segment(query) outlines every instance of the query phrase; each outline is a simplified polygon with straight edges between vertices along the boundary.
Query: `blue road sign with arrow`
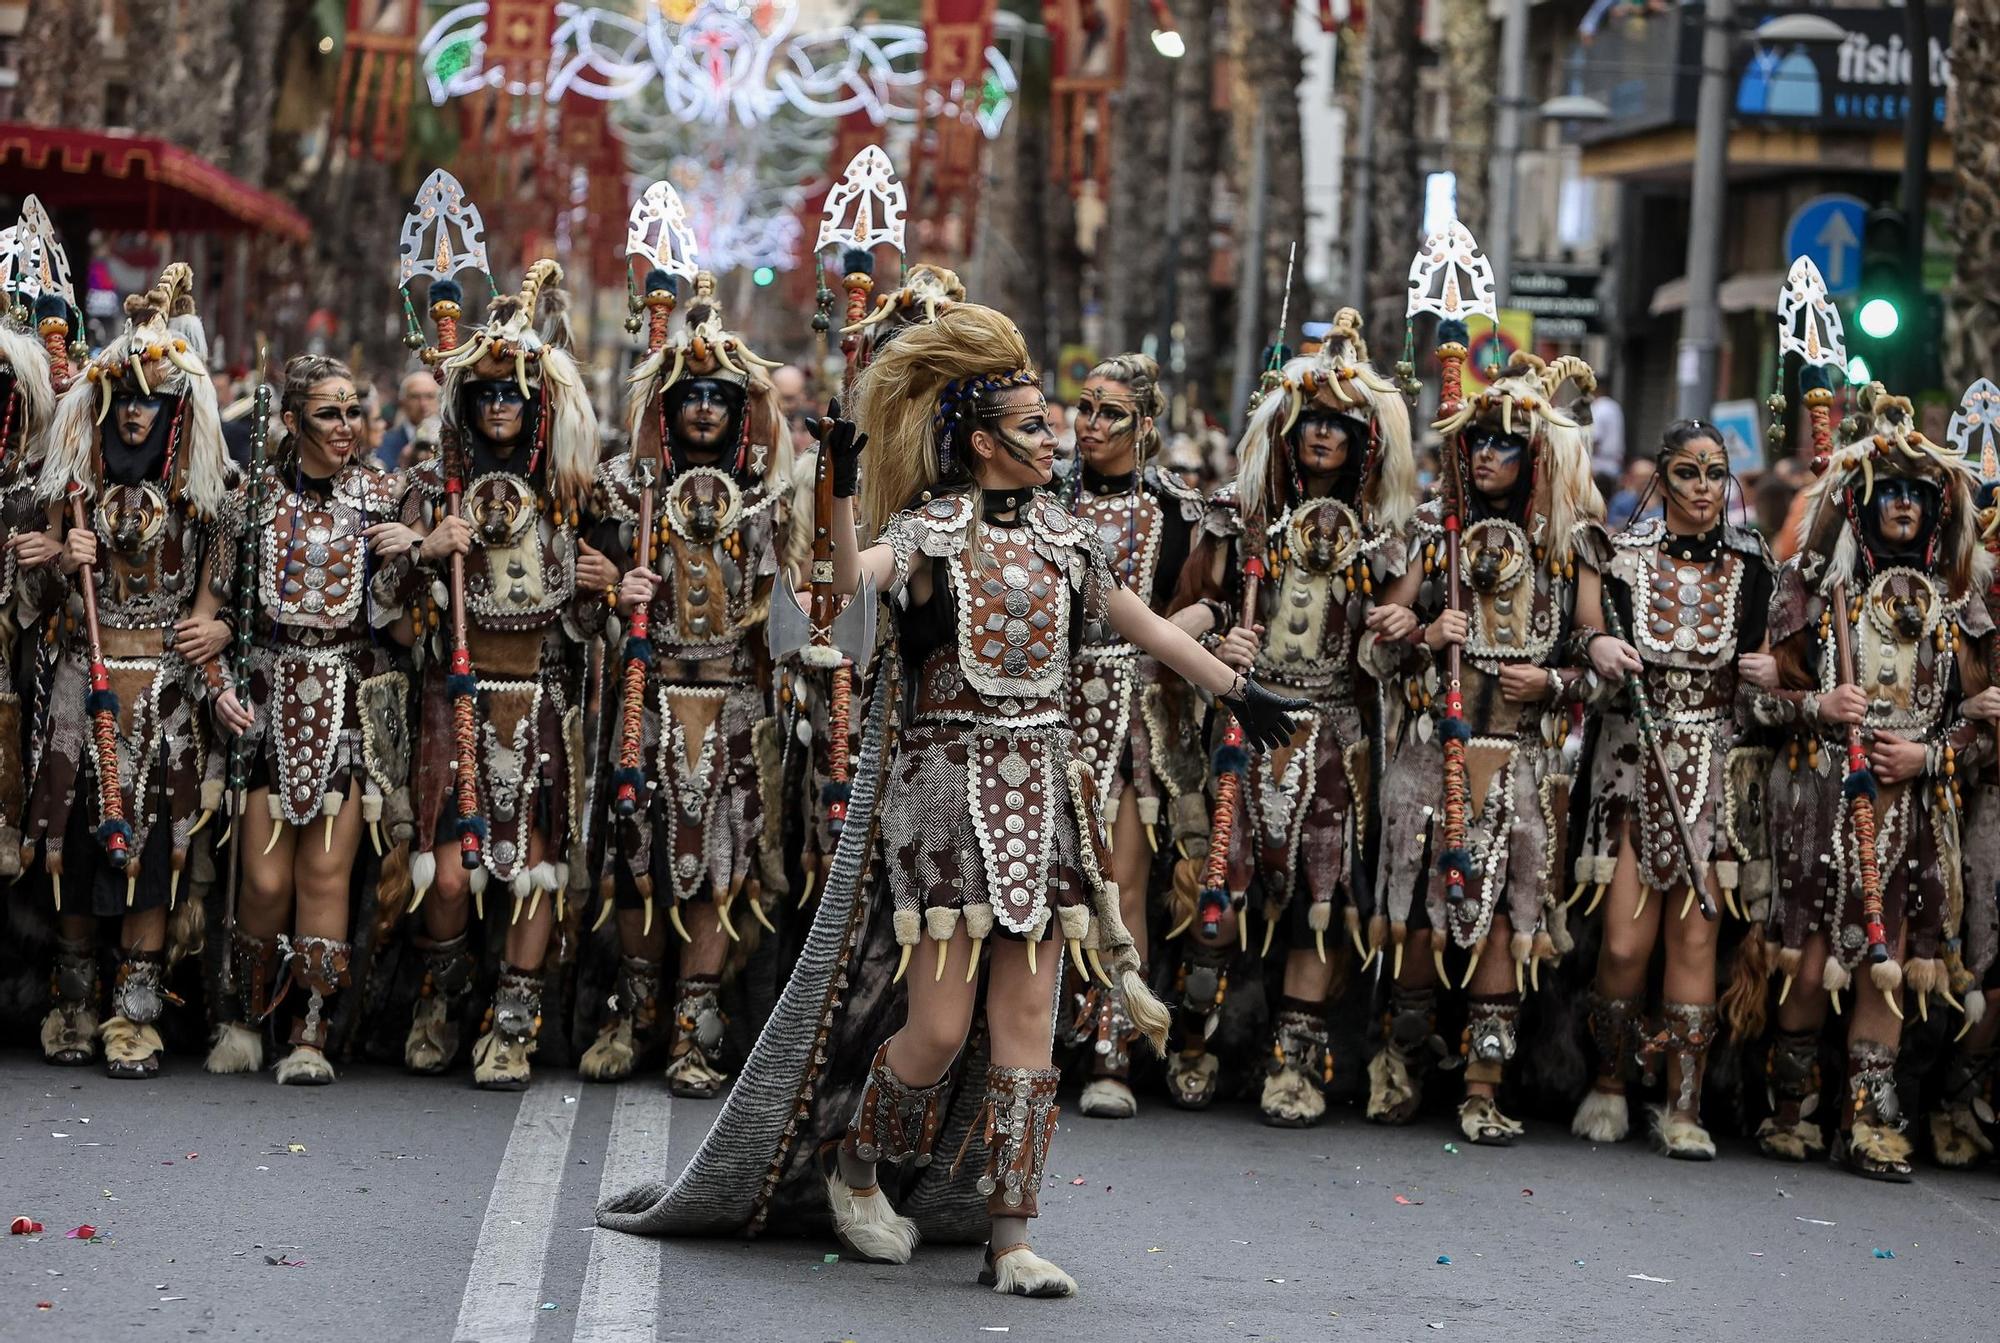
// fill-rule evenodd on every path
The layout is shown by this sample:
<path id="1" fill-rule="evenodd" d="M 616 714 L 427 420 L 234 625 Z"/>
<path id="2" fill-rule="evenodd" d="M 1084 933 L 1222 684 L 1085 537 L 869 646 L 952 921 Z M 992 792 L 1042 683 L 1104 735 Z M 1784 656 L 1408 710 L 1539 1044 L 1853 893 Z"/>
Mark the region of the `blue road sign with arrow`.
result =
<path id="1" fill-rule="evenodd" d="M 1802 256 L 1810 257 L 1819 268 L 1831 297 L 1843 297 L 1855 293 L 1860 283 L 1862 239 L 1867 207 L 1861 199 L 1847 194 L 1827 194 L 1809 200 L 1792 215 L 1785 234 L 1784 255 L 1790 261 Z"/>

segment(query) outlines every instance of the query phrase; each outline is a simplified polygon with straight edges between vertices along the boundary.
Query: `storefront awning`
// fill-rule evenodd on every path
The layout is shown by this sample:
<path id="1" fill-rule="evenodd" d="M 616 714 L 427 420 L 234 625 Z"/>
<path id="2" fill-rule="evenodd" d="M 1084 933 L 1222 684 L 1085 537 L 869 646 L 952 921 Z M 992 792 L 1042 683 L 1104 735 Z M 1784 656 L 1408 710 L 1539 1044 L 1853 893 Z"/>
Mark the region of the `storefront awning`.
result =
<path id="1" fill-rule="evenodd" d="M 249 186 L 193 152 L 163 139 L 0 122 L 0 189 L 12 195 L 36 194 L 51 211 L 81 210 L 104 216 L 96 223 L 104 228 L 198 233 L 254 231 L 301 243 L 310 237 L 310 223 L 300 211 L 278 196 Z"/>
<path id="2" fill-rule="evenodd" d="M 1774 310 L 1786 280 L 1785 271 L 1765 271 L 1740 272 L 1722 281 L 1718 288 L 1718 306 L 1723 313 Z M 1649 305 L 1649 314 L 1656 317 L 1679 312 L 1686 307 L 1688 284 L 1684 276 L 1665 283 L 1655 290 Z"/>

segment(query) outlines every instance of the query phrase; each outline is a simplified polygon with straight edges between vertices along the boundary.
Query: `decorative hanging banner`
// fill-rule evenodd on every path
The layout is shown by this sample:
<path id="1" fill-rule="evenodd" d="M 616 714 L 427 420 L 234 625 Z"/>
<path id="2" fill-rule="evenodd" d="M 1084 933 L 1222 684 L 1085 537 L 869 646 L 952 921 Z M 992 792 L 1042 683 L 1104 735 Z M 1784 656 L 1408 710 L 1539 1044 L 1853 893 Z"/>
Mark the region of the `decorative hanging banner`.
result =
<path id="1" fill-rule="evenodd" d="M 982 136 L 978 116 L 983 93 L 986 49 L 990 40 L 997 0 L 924 0 L 926 109 L 917 140 L 918 150 L 913 172 L 927 214 L 937 213 L 936 204 L 963 201 L 968 216 L 979 179 Z"/>
<path id="2" fill-rule="evenodd" d="M 402 156 L 407 133 L 410 101 L 414 91 L 417 47 L 423 0 L 348 0 L 342 59 L 333 102 L 332 133 L 335 138 L 346 136 L 348 155 L 393 162 Z"/>
<path id="3" fill-rule="evenodd" d="M 472 0 L 445 11 L 418 44 L 425 84 L 435 105 L 488 90 L 560 103 L 569 94 L 619 102 L 656 87 L 671 114 L 681 121 L 760 126 L 784 108 L 831 120 L 864 110 L 874 123 L 915 121 L 931 104 L 924 61 L 927 46 L 923 27 L 874 21 L 801 33 L 797 0 L 763 0 L 752 6 L 732 0 L 658 0 L 638 14 L 549 0 Z M 998 132 L 1019 83 L 1014 70 L 990 45 L 974 83 L 982 90 L 976 120 L 989 138 Z"/>
<path id="4" fill-rule="evenodd" d="M 1126 29 L 1129 17 L 1127 0 L 1043 0 L 1043 14 L 1051 45 L 1052 79 L 1051 169 L 1055 178 L 1077 191 L 1086 179 L 1094 179 L 1100 191 L 1108 188 L 1109 162 L 1110 96 L 1124 84 Z"/>

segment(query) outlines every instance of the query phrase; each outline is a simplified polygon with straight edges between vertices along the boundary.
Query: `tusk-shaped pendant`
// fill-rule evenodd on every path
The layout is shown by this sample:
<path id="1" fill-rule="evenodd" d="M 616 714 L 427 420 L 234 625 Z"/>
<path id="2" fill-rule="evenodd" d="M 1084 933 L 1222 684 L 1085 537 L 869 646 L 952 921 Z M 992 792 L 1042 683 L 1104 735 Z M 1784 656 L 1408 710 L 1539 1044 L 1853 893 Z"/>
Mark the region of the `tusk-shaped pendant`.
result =
<path id="1" fill-rule="evenodd" d="M 1928 993 L 1919 993 L 1916 997 L 1917 1008 L 1920 1022 L 1928 1023 Z"/>
<path id="2" fill-rule="evenodd" d="M 974 982 L 977 974 L 984 938 L 975 938 L 970 940 L 970 953 L 965 980 L 967 984 Z"/>
<path id="3" fill-rule="evenodd" d="M 61 915 L 61 874 L 57 872 L 51 872 L 51 881 L 52 897 L 56 914 Z"/>
<path id="4" fill-rule="evenodd" d="M 942 982 L 948 958 L 949 942 L 940 940 L 935 942 L 936 952 L 934 975 L 934 982 Z"/>
<path id="5" fill-rule="evenodd" d="M 1463 979 L 1460 986 L 1461 989 L 1468 988 L 1477 970 L 1483 951 L 1483 943 L 1474 949 Z"/>
<path id="6" fill-rule="evenodd" d="M 523 901 L 521 897 L 512 897 L 509 921 L 510 927 L 518 924 L 521 917 Z"/>
<path id="7" fill-rule="evenodd" d="M 686 928 L 680 910 L 680 903 L 678 899 L 672 899 L 668 905 L 670 920 L 677 934 L 685 944 L 692 944 L 693 940 Z"/>
<path id="8" fill-rule="evenodd" d="M 1236 911 L 1239 936 L 1239 946 L 1241 950 L 1247 951 L 1249 943 L 1249 938 L 1247 922 L 1247 908 L 1240 908 Z"/>
<path id="9" fill-rule="evenodd" d="M 905 943 L 900 948 L 899 962 L 892 979 L 892 984 L 900 983 L 904 978 L 913 950 L 913 944 Z"/>
<path id="10" fill-rule="evenodd" d="M 1434 966 L 1438 982 L 1449 986 L 1449 982 L 1445 967 L 1441 945 L 1434 942 L 1433 947 Z"/>
<path id="11" fill-rule="evenodd" d="M 1952 993 L 1948 985 L 1941 985 L 1937 990 L 1949 1006 L 1962 1013 L 1966 1010 L 1963 1005 Z"/>
<path id="12" fill-rule="evenodd" d="M 1639 893 L 1638 900 L 1631 919 L 1636 922 L 1643 914 L 1649 899 L 1649 889 L 1642 881 L 1639 885 Z"/>
<path id="13" fill-rule="evenodd" d="M 1954 1037 L 1954 1042 L 1961 1041 L 1969 1034 L 1974 1024 L 1969 1017 L 1961 1027 Z"/>
<path id="14" fill-rule="evenodd" d="M 386 856 L 387 850 L 386 839 L 381 829 L 379 821 L 370 821 L 370 828 L 371 842 L 375 852 L 378 857 Z"/>
<path id="15" fill-rule="evenodd" d="M 1529 963 L 1529 980 L 1530 986 L 1534 991 L 1539 992 L 1539 966 L 1541 962 L 1541 958 L 1537 956 L 1531 956 Z"/>
<path id="16" fill-rule="evenodd" d="M 323 836 L 323 852 L 330 854 L 334 824 L 336 819 L 336 815 L 326 815 Z"/>
<path id="17" fill-rule="evenodd" d="M 127 898 L 126 904 L 129 910 L 135 905 L 137 872 L 128 873 Z"/>
<path id="18" fill-rule="evenodd" d="M 613 904 L 609 900 L 600 902 L 600 911 L 592 925 L 591 932 L 595 933 L 602 928 L 611 915 Z"/>
<path id="19" fill-rule="evenodd" d="M 1363 942 L 1358 924 L 1349 927 L 1350 934 L 1357 953 L 1361 958 L 1361 962 L 1364 969 L 1369 961 L 1370 956 Z M 1324 962 L 1323 952 L 1321 958 Z"/>
<path id="20" fill-rule="evenodd" d="M 1031 938 L 1025 942 L 1026 956 L 1031 977 L 1038 975 L 1037 954 L 1037 940 Z"/>
<path id="21" fill-rule="evenodd" d="M 272 827 L 266 844 L 261 852 L 260 856 L 268 856 L 273 850 L 284 828 L 285 823 L 281 817 L 273 817 L 272 822 Z"/>
<path id="22" fill-rule="evenodd" d="M 1394 956 L 1392 974 L 1392 979 L 1399 980 L 1403 963 L 1404 945 L 1399 942 L 1394 946 Z"/>
<path id="23" fill-rule="evenodd" d="M 1695 888 L 1691 883 L 1686 892 L 1683 903 L 1678 916 L 1680 920 L 1685 921 L 1692 910 L 1696 896 Z"/>
<path id="24" fill-rule="evenodd" d="M 529 899 L 526 918 L 532 923 L 536 916 L 542 894 L 541 888 L 537 886 L 531 892 Z"/>
<path id="25" fill-rule="evenodd" d="M 1080 939 L 1070 938 L 1067 943 L 1074 965 L 1086 984 L 1090 982 L 1091 977 L 1089 968 L 1084 956 Z"/>
<path id="26" fill-rule="evenodd" d="M 1899 1021 L 1904 1020 L 1904 1014 L 1901 1006 L 1893 992 L 1887 989 L 1881 990 L 1885 1001 L 1894 1015 Z"/>
<path id="27" fill-rule="evenodd" d="M 1586 889 L 1591 884 L 1587 880 L 1577 882 L 1570 896 L 1564 903 L 1564 909 L 1566 910 L 1574 906 L 1582 897 Z"/>
<path id="28" fill-rule="evenodd" d="M 1114 987 L 1113 981 L 1104 966 L 1101 954 L 1096 948 L 1086 950 L 1086 955 L 1096 979 L 1106 988 Z"/>
<path id="29" fill-rule="evenodd" d="M 797 906 L 798 909 L 803 909 L 810 900 L 814 886 L 816 873 L 809 869 L 804 876 L 802 895 Z"/>
<path id="30" fill-rule="evenodd" d="M 1584 912 L 1584 917 L 1588 918 L 1595 913 L 1603 899 L 1608 887 L 1606 883 L 1598 883 L 1595 888 L 1591 899 Z"/>
<path id="31" fill-rule="evenodd" d="M 754 919 L 768 932 L 775 933 L 776 929 L 763 910 L 759 900 L 750 900 L 749 906 Z"/>
<path id="32" fill-rule="evenodd" d="M 1747 921 L 1747 917 L 1737 903 L 1733 888 L 1723 887 L 1723 900 L 1725 908 L 1732 918 Z"/>
<path id="33" fill-rule="evenodd" d="M 740 942 L 741 938 L 734 926 L 729 914 L 730 902 L 716 905 L 716 912 L 720 928 L 732 942 Z"/>
<path id="34" fill-rule="evenodd" d="M 1193 922 L 1195 916 L 1191 913 L 1166 935 L 1166 940 L 1171 941 L 1176 939 L 1186 932 Z"/>
<path id="35" fill-rule="evenodd" d="M 178 888 L 182 874 L 180 869 L 173 869 L 170 873 L 170 885 L 169 906 L 170 910 L 177 905 L 177 898 Z"/>
<path id="36" fill-rule="evenodd" d="M 1793 986 L 1795 977 L 1790 974 L 1785 974 L 1777 1002 L 1782 1007 L 1786 1002 Z"/>
<path id="37" fill-rule="evenodd" d="M 649 937 L 654 915 L 654 904 L 653 897 L 649 894 L 644 899 L 644 903 L 642 923 L 642 937 Z"/>
<path id="38" fill-rule="evenodd" d="M 1318 960 L 1323 965 L 1327 963 L 1327 957 L 1324 930 L 1314 930 L 1315 943 Z"/>
<path id="39" fill-rule="evenodd" d="M 1154 854 L 1159 853 L 1159 844 L 1155 829 L 1151 826 L 1144 826 L 1142 828 L 1149 846 L 1149 851 Z"/>
<path id="40" fill-rule="evenodd" d="M 422 904 L 429 887 L 419 889 L 413 889 L 412 899 L 405 914 L 414 914 Z"/>
<path id="41" fill-rule="evenodd" d="M 205 808 L 201 813 L 189 833 L 190 838 L 199 833 L 212 819 L 215 814 L 214 808 Z"/>
<path id="42" fill-rule="evenodd" d="M 1839 990 L 1827 990 L 1833 1014 L 1837 1016 L 1842 1015 L 1841 999 Z"/>
<path id="43" fill-rule="evenodd" d="M 1274 939 L 1276 928 L 1275 921 L 1267 919 L 1265 932 L 1260 952 L 1260 960 L 1268 956 Z"/>
<path id="44" fill-rule="evenodd" d="M 1514 963 L 1516 986 L 1516 993 L 1518 997 L 1524 997 L 1526 990 L 1525 982 L 1526 970 L 1524 962 L 1517 959 Z"/>

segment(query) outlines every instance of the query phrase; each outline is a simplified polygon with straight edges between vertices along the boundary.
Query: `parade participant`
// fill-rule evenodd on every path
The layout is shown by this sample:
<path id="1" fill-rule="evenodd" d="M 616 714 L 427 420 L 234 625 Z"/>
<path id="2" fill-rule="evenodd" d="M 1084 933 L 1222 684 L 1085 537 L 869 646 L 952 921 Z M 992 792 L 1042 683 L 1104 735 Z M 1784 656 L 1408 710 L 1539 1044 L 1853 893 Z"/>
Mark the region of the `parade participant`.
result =
<path id="1" fill-rule="evenodd" d="M 1580 571 L 1572 648 L 1583 651 L 1612 694 L 1594 729 L 1580 879 L 1609 882 L 1602 945 L 1589 1006 L 1589 1026 L 1597 1052 L 1597 1078 L 1572 1120 L 1572 1132 L 1593 1142 L 1620 1142 L 1630 1130 L 1626 1087 L 1635 1062 L 1647 1076 L 1663 1072 L 1667 1101 L 1655 1115 L 1655 1140 L 1669 1157 L 1706 1160 L 1716 1153 L 1699 1115 L 1704 1064 L 1718 1032 L 1716 908 L 1734 908 L 1741 858 L 1732 843 L 1743 723 L 1739 718 L 1739 661 L 1761 676 L 1770 658 L 1761 645 L 1775 579 L 1761 538 L 1725 520 L 1731 476 L 1727 448 L 1714 425 L 1686 419 L 1668 427 L 1656 455 L 1656 487 L 1640 500 L 1662 495 L 1665 512 L 1608 538 L 1606 566 Z M 1657 1033 L 1642 1022 L 1652 949 L 1664 939 L 1664 990 Z"/>
<path id="2" fill-rule="evenodd" d="M 1077 399 L 1075 422 L 1080 465 L 1070 511 L 1096 531 L 1116 581 L 1156 611 L 1167 611 L 1204 511 L 1200 493 L 1158 465 L 1159 419 L 1165 408 L 1156 363 L 1144 354 L 1123 354 L 1094 366 Z M 1189 709 L 1164 678 L 1158 663 L 1102 623 L 1087 627 L 1075 662 L 1076 694 L 1071 707 L 1078 755 L 1093 775 L 1096 793 L 1109 825 L 1110 879 L 1118 888 L 1121 911 L 1144 966 L 1148 943 L 1146 910 L 1155 831 L 1175 773 L 1162 757 L 1191 754 L 1185 733 L 1174 734 L 1168 726 L 1190 728 Z M 1078 1107 L 1088 1117 L 1125 1118 L 1136 1114 L 1137 1101 L 1127 1081 L 1131 1054 L 1140 1037 L 1117 982 L 1107 986 L 1085 978 L 1069 1033 L 1087 1049 L 1090 1074 Z M 1211 608 L 1196 605 L 1173 619 L 1196 636 L 1208 635 L 1219 624 Z M 1241 631 L 1231 636 L 1245 655 L 1254 641 Z M 1248 657 L 1224 658 L 1247 671 Z"/>
<path id="3" fill-rule="evenodd" d="M 87 1063 L 95 1019 L 97 918 L 121 920 L 110 1016 L 98 1026 L 109 1076 L 140 1079 L 158 1074 L 162 1045 L 156 1025 L 167 1000 L 168 914 L 177 904 L 195 830 L 208 746 L 192 671 L 220 653 L 231 633 L 221 614 L 224 558 L 217 541 L 241 525 L 240 483 L 226 456 L 189 266 L 174 262 L 149 292 L 126 299 L 127 330 L 87 365 L 58 403 L 38 493 L 43 505 L 64 518 L 60 572 L 78 579 L 78 591 L 63 620 L 25 838 L 41 850 L 59 914 L 57 1000 L 43 1028 L 44 1052 L 52 1062 Z"/>
<path id="4" fill-rule="evenodd" d="M 1306 1127 L 1322 1119 L 1333 1066 L 1326 1015 L 1336 967 L 1327 954 L 1327 934 L 1336 924 L 1364 961 L 1383 949 L 1387 922 L 1371 919 L 1374 899 L 1360 871 L 1375 776 L 1360 703 L 1374 687 L 1360 676 L 1354 652 L 1374 596 L 1403 572 L 1417 493 L 1407 407 L 1397 386 L 1368 364 L 1357 311 L 1342 308 L 1318 353 L 1285 362 L 1257 405 L 1238 450 L 1238 479 L 1217 492 L 1189 573 L 1199 584 L 1182 592 L 1201 599 L 1227 655 L 1246 643 L 1259 677 L 1312 703 L 1291 739 L 1235 764 L 1224 746 L 1217 772 L 1235 768 L 1243 791 L 1242 818 L 1218 817 L 1217 833 L 1229 841 L 1211 854 L 1184 980 L 1180 1044 L 1169 1064 L 1169 1081 L 1182 1105 L 1207 1103 L 1219 1071 L 1203 1040 L 1206 1019 L 1220 1008 L 1224 966 L 1248 909 L 1224 907 L 1231 893 L 1258 887 L 1266 948 L 1282 926 L 1288 950 L 1260 1109 L 1267 1124 Z M 1364 924 L 1375 944 L 1364 949 Z"/>
<path id="5" fill-rule="evenodd" d="M 816 427 L 834 466 L 836 588 L 847 592 L 869 581 L 886 594 L 897 621 L 869 713 L 848 822 L 804 952 L 720 1119 L 681 1182 L 632 1190 L 599 1209 L 604 1226 L 641 1232 L 715 1234 L 761 1228 L 773 1215 L 825 1224 L 798 1188 L 820 1171 L 837 1235 L 863 1258 L 905 1263 L 922 1229 L 939 1238 L 975 1236 L 979 1195 L 985 1195 L 989 1247 L 981 1281 L 1017 1295 L 1072 1295 L 1075 1281 L 1026 1245 L 1056 1118 L 1051 1006 L 1065 942 L 1078 963 L 1110 961 L 1134 1016 L 1157 1042 L 1167 1019 L 1137 974 L 1137 955 L 1103 874 L 1092 774 L 1076 756 L 1069 721 L 1076 644 L 1093 619 L 1228 702 L 1260 744 L 1289 735 L 1286 703 L 1225 666 L 1115 583 L 1092 532 L 1038 488 L 1049 482 L 1055 446 L 1022 336 L 1000 313 L 966 303 L 902 333 L 861 379 L 858 412 L 878 443 L 866 476 L 865 520 L 884 540 L 858 552 L 852 509 L 865 436 L 835 414 Z M 910 978 L 903 1027 L 877 1048 L 895 1002 L 860 918 L 876 902 L 856 899 L 880 783 L 888 789 L 878 816 L 893 935 Z M 948 1161 L 945 1175 L 915 1182 L 899 1215 L 878 1179 L 878 1162 L 933 1171 L 933 1147 L 977 1134 L 986 1150 L 976 1188 Z M 985 1000 L 991 1055 L 982 1086 L 953 1086 L 951 1071 L 971 1032 L 982 952 L 991 944 Z M 895 752 L 885 760 L 882 744 L 891 720 L 900 725 Z"/>
<path id="6" fill-rule="evenodd" d="M 321 356 L 300 355 L 288 362 L 280 402 L 284 439 L 274 460 L 258 463 L 248 486 L 248 526 L 236 542 L 249 554 L 223 565 L 236 619 L 252 631 L 242 680 L 215 658 L 202 667 L 222 732 L 240 736 L 249 759 L 238 853 L 242 874 L 229 953 L 244 1017 L 220 1024 L 205 1067 L 219 1073 L 257 1071 L 264 1061 L 262 1023 L 290 1002 L 289 1054 L 275 1068 L 279 1084 L 320 1085 L 335 1079 L 325 1054 L 334 996 L 349 983 L 353 948 L 348 893 L 365 823 L 382 821 L 385 797 L 400 793 L 407 756 L 407 680 L 374 636 L 401 614 L 381 605 L 372 585 L 370 546 L 396 548 L 399 490 L 365 450 L 364 405 L 346 364 Z"/>
<path id="7" fill-rule="evenodd" d="M 1551 876 L 1563 849 L 1568 783 L 1561 755 L 1580 673 L 1563 668 L 1583 546 L 1603 507 L 1590 476 L 1588 426 L 1556 404 L 1559 388 L 1571 380 L 1588 393 L 1591 370 L 1573 357 L 1549 363 L 1518 353 L 1503 375 L 1467 401 L 1449 387 L 1441 423 L 1447 491 L 1416 512 L 1409 566 L 1382 597 L 1362 641 L 1362 662 L 1408 708 L 1380 794 L 1382 878 L 1395 981 L 1383 1048 L 1370 1067 L 1369 1118 L 1406 1123 L 1415 1112 L 1447 944 L 1470 956 L 1458 987 L 1469 991 L 1461 1129 L 1473 1143 L 1508 1145 L 1524 1131 L 1496 1102 L 1506 1063 L 1516 1052 L 1525 981 L 1569 942 L 1560 909 L 1551 899 Z M 1463 335 L 1447 325 L 1440 336 L 1463 357 Z M 1452 648 L 1463 649 L 1457 685 L 1449 676 Z"/>
<path id="8" fill-rule="evenodd" d="M 413 912 L 421 913 L 424 978 L 405 1045 L 405 1066 L 418 1073 L 442 1073 L 457 1056 L 463 1005 L 473 980 L 468 918 L 483 915 L 489 884 L 508 895 L 498 982 L 473 1053 L 475 1083 L 485 1088 L 525 1088 L 540 1026 L 542 966 L 568 874 L 569 846 L 580 802 L 581 736 L 570 650 L 601 622 L 616 570 L 578 546 L 578 527 L 597 463 L 598 427 L 575 360 L 534 326 L 540 292 L 562 278 L 554 261 L 537 261 L 517 294 L 494 298 L 487 321 L 443 354 L 445 437 L 439 456 L 411 471 L 394 532 L 375 533 L 395 603 L 422 610 L 422 681 L 416 739 L 415 832 L 434 846 L 412 858 Z M 440 580 L 445 566 L 463 570 L 461 594 Z"/>
<path id="9" fill-rule="evenodd" d="M 19 877 L 23 863 L 21 823 L 29 789 L 24 732 L 27 721 L 21 688 L 34 685 L 33 637 L 23 638 L 24 628 L 59 602 L 62 589 L 52 570 L 62 548 L 50 530 L 47 512 L 35 496 L 57 393 L 52 348 L 61 364 L 65 383 L 70 372 L 65 341 L 75 315 L 64 293 L 52 287 L 34 295 L 34 308 L 27 306 L 28 289 L 42 289 L 38 248 L 58 246 L 37 228 L 46 217 L 31 197 L 20 222 L 0 236 L 0 266 L 6 273 L 5 311 L 0 314 L 0 877 Z M 77 969 L 73 950 L 68 962 L 73 975 Z M 58 1002 L 69 1001 L 59 988 Z"/>
<path id="10" fill-rule="evenodd" d="M 1764 716 L 1793 729 L 1773 786 L 1774 848 L 1778 856 L 1777 968 L 1783 977 L 1770 1070 L 1777 1109 L 1758 1132 L 1766 1155 L 1802 1161 L 1823 1147 L 1812 1109 L 1817 1093 L 1817 1044 L 1829 1005 L 1847 991 L 1848 1078 L 1832 1157 L 1859 1175 L 1907 1182 L 1912 1152 L 1895 1077 L 1906 986 L 1925 1015 L 1930 994 L 1951 991 L 1944 956 L 1959 934 L 1963 909 L 1959 778 L 1973 778 L 1992 753 L 1993 731 L 1964 717 L 1962 700 L 1987 684 L 1980 646 L 1993 633 L 1984 598 L 1992 561 L 1977 544 L 1971 472 L 1962 457 L 1918 432 L 1911 403 L 1869 383 L 1807 504 L 1798 554 L 1781 570 L 1769 622 L 1777 688 L 1762 698 Z M 1823 376 L 1807 392 L 1808 404 L 1825 389 Z"/>
<path id="11" fill-rule="evenodd" d="M 667 1084 L 676 1096 L 711 1097 L 728 1081 L 718 1062 L 724 1023 L 719 997 L 722 973 L 743 912 L 769 927 L 757 876 L 767 808 L 761 760 L 777 756 L 764 632 L 784 525 L 791 467 L 790 439 L 765 362 L 723 326 L 710 274 L 697 275 L 685 330 L 659 344 L 631 375 L 628 419 L 632 450 L 599 466 L 594 494 L 595 541 L 624 573 L 616 601 L 629 633 L 623 666 L 640 674 L 622 690 L 621 715 L 612 726 L 609 852 L 599 888 L 604 910 L 616 909 L 622 957 L 609 1014 L 580 1066 L 585 1077 L 614 1081 L 630 1074 L 656 1023 L 667 927 L 681 938 Z M 649 295 L 671 292 L 672 276 L 657 270 L 648 281 Z"/>

